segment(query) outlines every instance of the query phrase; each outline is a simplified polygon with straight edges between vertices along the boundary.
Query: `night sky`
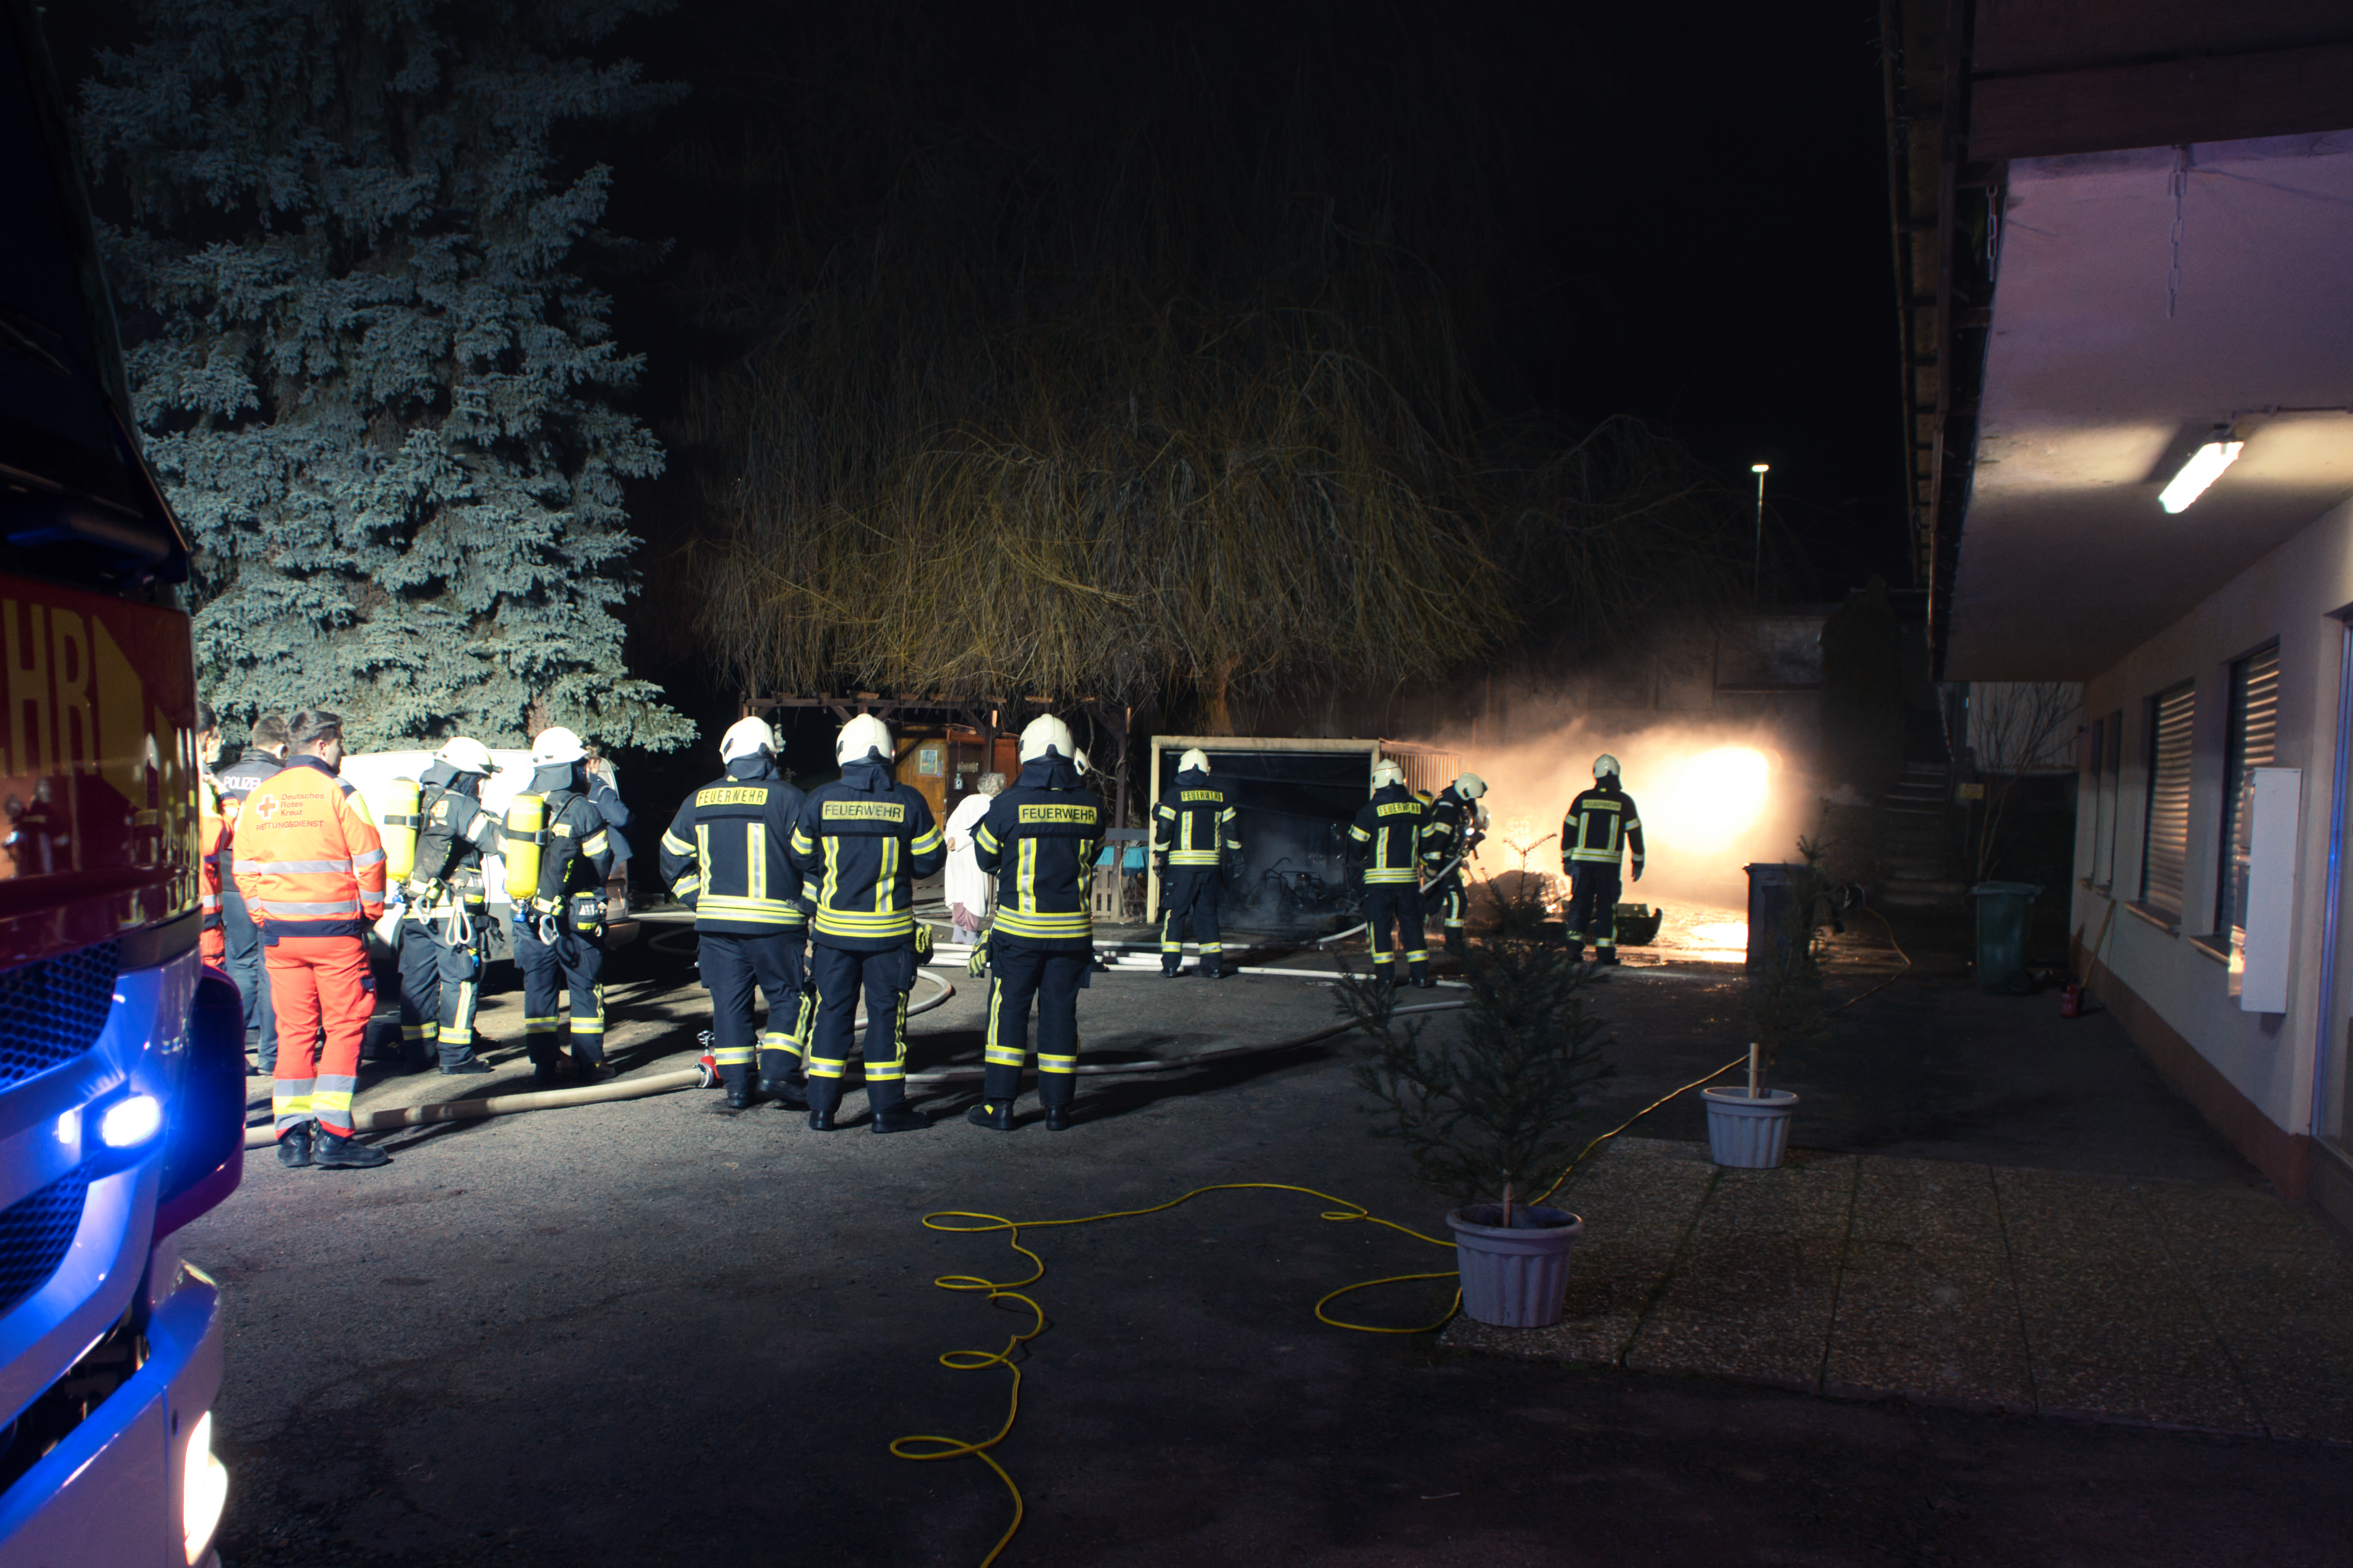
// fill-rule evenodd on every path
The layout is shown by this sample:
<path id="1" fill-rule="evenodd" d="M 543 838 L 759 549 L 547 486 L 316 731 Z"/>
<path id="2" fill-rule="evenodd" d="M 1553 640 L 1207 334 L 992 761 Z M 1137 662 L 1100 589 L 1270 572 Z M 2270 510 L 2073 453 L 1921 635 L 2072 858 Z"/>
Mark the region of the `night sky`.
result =
<path id="1" fill-rule="evenodd" d="M 679 161 L 702 143 L 802 132 L 786 100 L 801 94 L 803 116 L 868 96 L 916 106 L 942 121 L 922 134 L 990 134 L 989 125 L 957 125 L 1012 110 L 991 100 L 995 83 L 1025 118 L 1087 134 L 1124 85 L 1098 79 L 1137 61 L 1118 35 L 1147 28 L 1156 48 L 1241 104 L 1275 92 L 1298 70 L 1300 58 L 1386 58 L 1409 82 L 1426 58 L 1428 96 L 1482 118 L 1482 167 L 1496 221 L 1457 280 L 1478 305 L 1465 313 L 1466 347 L 1490 405 L 1503 416 L 1542 407 L 1585 420 L 1633 415 L 1684 441 L 1730 484 L 1749 485 L 1748 464 L 1774 464 L 1767 498 L 1801 559 L 1777 550 L 1781 582 L 1791 597 L 1832 598 L 1876 574 L 1909 586 L 1875 7 L 1197 5 L 1134 12 L 1098 5 L 875 3 L 857 9 L 685 1 L 668 16 L 631 23 L 606 52 L 625 51 L 694 89 L 688 104 L 625 145 L 582 150 L 619 165 L 609 224 L 614 230 L 673 242 L 670 261 L 649 272 L 612 279 L 623 343 L 650 357 L 640 410 L 660 427 L 672 413 L 694 353 L 724 346 L 697 333 L 679 279 L 741 232 L 772 192 L 714 196 L 707 181 L 681 180 Z M 92 47 L 132 37 L 119 5 L 52 9 L 47 19 L 61 72 L 69 84 L 87 74 Z M 674 474 L 639 514 L 693 505 L 682 475 Z M 854 210 L 807 214 L 849 237 L 864 216 Z M 925 89 L 923 71 L 956 73 L 960 92 Z"/>
<path id="2" fill-rule="evenodd" d="M 696 83 L 697 100 L 680 119 L 705 128 L 756 121 L 782 92 L 902 91 L 908 74 L 954 63 L 964 96 L 913 94 L 947 121 L 930 135 L 984 131 L 952 121 L 997 112 L 987 84 L 1001 80 L 1029 115 L 1087 132 L 1106 102 L 1094 76 L 1135 68 L 1111 32 L 1152 27 L 1155 48 L 1212 75 L 1234 101 L 1282 90 L 1303 55 L 1386 50 L 1408 71 L 1426 54 L 1432 94 L 1454 96 L 1493 127 L 1480 142 L 1498 221 L 1467 284 L 1469 348 L 1483 393 L 1500 416 L 1545 407 L 1583 421 L 1630 414 L 1680 437 L 1728 482 L 1746 488 L 1752 461 L 1771 462 L 1767 510 L 1797 547 L 1772 551 L 1789 596 L 1832 599 L 1875 575 L 1909 586 L 1875 6 L 1733 8 L 1699 16 L 1675 7 L 1287 5 L 1166 7 L 1132 25 L 1091 5 L 897 4 L 889 23 L 845 39 L 791 13 L 689 0 L 677 16 L 635 28 L 628 46 L 661 73 Z M 691 249 L 702 230 L 742 216 L 663 200 L 681 184 L 657 174 L 621 181 L 613 216 L 623 232 L 670 235 Z"/>

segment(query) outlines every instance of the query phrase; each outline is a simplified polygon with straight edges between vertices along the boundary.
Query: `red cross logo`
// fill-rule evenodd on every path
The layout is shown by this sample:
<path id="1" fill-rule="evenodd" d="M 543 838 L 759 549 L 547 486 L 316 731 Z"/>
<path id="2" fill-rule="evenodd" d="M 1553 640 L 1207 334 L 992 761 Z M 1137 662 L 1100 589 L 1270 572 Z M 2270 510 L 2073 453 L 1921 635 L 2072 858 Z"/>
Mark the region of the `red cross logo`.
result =
<path id="1" fill-rule="evenodd" d="M 254 814 L 260 822 L 267 825 L 276 815 L 280 804 L 278 798 L 273 795 L 262 797 L 254 808 Z"/>

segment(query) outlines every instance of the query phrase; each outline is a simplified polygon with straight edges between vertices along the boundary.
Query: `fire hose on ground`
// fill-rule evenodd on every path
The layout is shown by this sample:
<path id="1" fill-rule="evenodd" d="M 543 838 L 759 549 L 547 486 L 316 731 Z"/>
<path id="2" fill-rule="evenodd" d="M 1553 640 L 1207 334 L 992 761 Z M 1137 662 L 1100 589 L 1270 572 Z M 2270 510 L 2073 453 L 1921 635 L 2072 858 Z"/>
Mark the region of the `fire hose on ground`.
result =
<path id="1" fill-rule="evenodd" d="M 706 1079 L 699 1067 L 585 1086 L 443 1101 L 353 1113 L 354 1131 L 364 1133 L 651 1097 L 702 1086 Z M 1124 1063 L 1082 1063 L 1074 1069 L 1078 1076 L 1112 1076 L 1177 1070 L 1246 1057 L 1303 1048 L 1357 1028 L 1353 1020 L 1281 1040 L 1217 1047 L 1181 1056 Z M 983 1080 L 985 1067 L 972 1064 L 910 1072 L 904 1080 L 911 1086 Z M 942 1005 L 955 994 L 954 985 L 937 975 L 919 970 L 917 979 L 940 987 L 937 993 L 910 1005 L 910 1017 Z M 244 1145 L 249 1149 L 269 1148 L 277 1142 L 273 1125 L 248 1127 Z M 1466 1004 L 1451 1001 L 1393 1008 L 1395 1016 L 1455 1010 Z M 1330 978 L 1314 971 L 1256 970 L 1317 979 Z M 860 1062 L 847 1063 L 852 1074 L 860 1072 Z"/>

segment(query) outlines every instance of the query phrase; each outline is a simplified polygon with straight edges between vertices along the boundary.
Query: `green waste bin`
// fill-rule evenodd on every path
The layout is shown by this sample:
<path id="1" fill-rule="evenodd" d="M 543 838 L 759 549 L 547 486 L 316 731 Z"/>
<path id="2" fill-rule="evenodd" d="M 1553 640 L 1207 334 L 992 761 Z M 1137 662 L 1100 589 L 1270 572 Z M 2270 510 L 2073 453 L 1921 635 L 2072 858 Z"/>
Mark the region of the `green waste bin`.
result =
<path id="1" fill-rule="evenodd" d="M 2030 907 L 2042 889 L 2039 885 L 2012 882 L 1986 882 L 1969 889 L 1976 901 L 1977 967 L 1979 988 L 1986 992 L 2024 994 L 2032 987 L 2024 961 Z"/>

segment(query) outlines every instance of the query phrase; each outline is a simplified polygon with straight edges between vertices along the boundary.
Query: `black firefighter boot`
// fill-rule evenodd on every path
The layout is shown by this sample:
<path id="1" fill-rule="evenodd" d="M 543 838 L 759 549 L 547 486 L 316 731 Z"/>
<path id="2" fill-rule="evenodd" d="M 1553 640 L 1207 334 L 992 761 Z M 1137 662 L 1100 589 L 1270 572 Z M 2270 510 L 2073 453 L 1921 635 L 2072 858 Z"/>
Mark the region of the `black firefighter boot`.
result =
<path id="1" fill-rule="evenodd" d="M 309 1167 L 313 1162 L 312 1123 L 303 1121 L 279 1136 L 277 1145 L 278 1157 L 281 1164 L 289 1168 Z"/>
<path id="2" fill-rule="evenodd" d="M 1009 1099 L 986 1100 L 968 1109 L 965 1119 L 973 1125 L 995 1131 L 1008 1132 L 1014 1130 L 1013 1101 Z"/>
<path id="3" fill-rule="evenodd" d="M 1048 1131 L 1059 1131 L 1068 1130 L 1072 1123 L 1072 1107 L 1069 1103 L 1044 1106 L 1044 1126 Z"/>
<path id="4" fill-rule="evenodd" d="M 870 1121 L 871 1131 L 877 1135 L 927 1129 L 931 1124 L 929 1116 L 902 1102 L 895 1102 L 874 1110 Z"/>
<path id="5" fill-rule="evenodd" d="M 725 1102 L 729 1110 L 741 1110 L 748 1109 L 752 1103 L 753 1097 L 748 1072 L 741 1068 L 724 1069 Z"/>
<path id="6" fill-rule="evenodd" d="M 789 1110 L 806 1110 L 810 1106 L 806 1091 L 806 1079 L 804 1073 L 794 1071 L 781 1074 L 763 1073 L 758 1080 L 758 1093 L 776 1101 Z"/>

